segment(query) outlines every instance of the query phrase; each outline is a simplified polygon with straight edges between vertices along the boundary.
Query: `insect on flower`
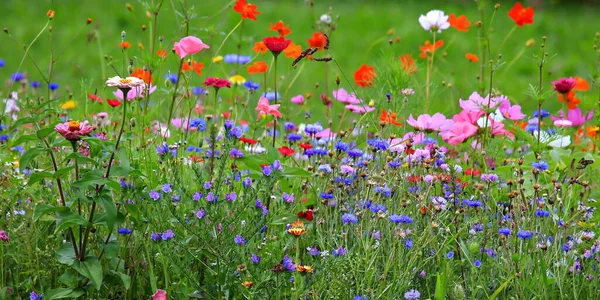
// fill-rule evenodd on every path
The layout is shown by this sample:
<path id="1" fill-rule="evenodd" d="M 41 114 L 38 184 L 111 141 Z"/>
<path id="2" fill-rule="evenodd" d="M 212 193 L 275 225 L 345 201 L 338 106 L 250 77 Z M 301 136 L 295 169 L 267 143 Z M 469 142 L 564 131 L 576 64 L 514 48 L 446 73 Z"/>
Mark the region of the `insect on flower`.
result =
<path id="1" fill-rule="evenodd" d="M 294 66 L 300 62 L 303 58 L 307 58 L 311 60 L 322 62 L 328 62 L 334 59 L 331 57 L 329 57 L 315 58 L 311 56 L 320 50 L 318 47 L 309 47 L 301 52 L 301 54 L 293 61 L 292 66 Z M 323 35 L 325 39 L 325 44 L 323 47 L 324 50 L 328 50 L 330 45 L 330 40 L 327 34 L 323 33 Z"/>

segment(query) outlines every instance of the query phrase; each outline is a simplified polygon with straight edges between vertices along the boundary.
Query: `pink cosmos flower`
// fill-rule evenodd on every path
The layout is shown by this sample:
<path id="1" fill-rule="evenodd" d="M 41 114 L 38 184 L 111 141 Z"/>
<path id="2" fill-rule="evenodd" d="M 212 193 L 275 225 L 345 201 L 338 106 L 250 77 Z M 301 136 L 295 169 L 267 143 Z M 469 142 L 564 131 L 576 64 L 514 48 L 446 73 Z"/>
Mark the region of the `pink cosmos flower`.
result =
<path id="1" fill-rule="evenodd" d="M 159 289 L 152 295 L 152 299 L 155 300 L 168 300 L 167 296 L 167 292 L 165 290 Z"/>
<path id="2" fill-rule="evenodd" d="M 340 102 L 347 104 L 355 105 L 364 102 L 362 99 L 357 98 L 355 94 L 354 93 L 348 94 L 346 90 L 342 88 L 339 89 L 332 92 L 334 98 Z"/>
<path id="3" fill-rule="evenodd" d="M 332 133 L 330 128 L 327 128 L 315 134 L 315 138 L 332 138 L 332 139 L 336 137 L 337 135 L 336 133 Z"/>
<path id="4" fill-rule="evenodd" d="M 505 96 L 501 95 L 490 99 L 489 95 L 484 98 L 476 92 L 475 92 L 470 95 L 468 99 L 466 100 L 459 99 L 460 106 L 465 110 L 476 112 L 495 108 L 501 103 L 509 99 Z"/>
<path id="5" fill-rule="evenodd" d="M 477 133 L 478 127 L 468 122 L 459 122 L 455 123 L 452 129 L 443 135 L 443 139 L 447 142 L 452 145 L 456 145 L 463 142 Z"/>
<path id="6" fill-rule="evenodd" d="M 158 121 L 153 121 L 152 131 L 156 134 L 158 134 L 162 137 L 165 138 L 169 138 L 170 136 L 170 131 L 167 126 L 167 124 L 161 123 Z"/>
<path id="7" fill-rule="evenodd" d="M 171 120 L 171 124 L 176 128 L 181 129 L 185 131 L 190 130 L 189 123 L 187 118 L 176 118 Z"/>
<path id="8" fill-rule="evenodd" d="M 193 36 L 189 36 L 182 38 L 179 42 L 175 42 L 173 49 L 180 58 L 181 59 L 189 55 L 195 54 L 199 52 L 204 49 L 208 49 L 210 47 L 203 43 L 201 39 Z"/>
<path id="9" fill-rule="evenodd" d="M 568 110 L 566 120 L 570 121 L 572 124 L 569 126 L 576 126 L 576 127 L 584 125 L 585 123 L 593 118 L 594 114 L 593 110 L 588 111 L 585 116 L 583 114 L 580 108 L 578 106 L 577 108 Z M 558 115 L 558 117 L 554 117 L 554 116 L 551 117 L 553 121 L 561 120 L 565 119 L 564 113 L 565 112 L 561 110 Z"/>
<path id="10" fill-rule="evenodd" d="M 454 115 L 452 119 L 455 122 L 453 123 L 466 122 L 471 124 L 475 124 L 479 118 L 483 115 L 483 111 L 469 111 L 465 109 L 458 114 Z"/>
<path id="11" fill-rule="evenodd" d="M 553 126 L 562 127 L 568 127 L 573 126 L 573 123 L 571 121 L 563 119 L 555 119 L 553 123 L 555 125 Z"/>
<path id="12" fill-rule="evenodd" d="M 501 102 L 498 108 L 502 115 L 504 117 L 510 120 L 518 120 L 522 119 L 526 117 L 526 115 L 521 112 L 521 106 L 517 105 L 513 105 L 511 106 L 509 101 L 507 100 L 502 102 Z"/>
<path id="13" fill-rule="evenodd" d="M 554 81 L 550 82 L 554 85 L 554 90 L 562 94 L 566 94 L 572 90 L 576 85 L 577 84 L 576 80 L 572 77 L 568 77 L 570 78 L 561 78 L 556 81 Z"/>
<path id="14" fill-rule="evenodd" d="M 291 102 L 295 104 L 300 105 L 304 104 L 305 100 L 305 99 L 302 95 L 299 95 L 295 96 L 291 98 Z"/>
<path id="15" fill-rule="evenodd" d="M 425 138 L 425 134 L 422 132 L 407 132 L 403 137 L 403 139 L 407 141 L 411 139 L 413 144 L 422 144 Z"/>
<path id="16" fill-rule="evenodd" d="M 391 139 L 389 143 L 390 147 L 387 149 L 391 152 L 402 152 L 406 149 L 405 145 L 406 139 L 400 138 L 393 138 L 395 139 Z"/>
<path id="17" fill-rule="evenodd" d="M 506 136 L 512 139 L 514 138 L 514 134 L 509 131 L 505 129 L 505 127 L 504 123 L 496 121 L 491 118 L 490 119 L 491 134 L 494 136 Z"/>
<path id="18" fill-rule="evenodd" d="M 138 87 L 145 85 L 145 83 L 143 80 L 136 77 L 130 77 L 122 78 L 119 76 L 115 76 L 110 78 L 106 81 L 107 86 L 114 87 L 118 87 L 119 89 L 123 89 Z"/>
<path id="19" fill-rule="evenodd" d="M 412 126 L 416 129 L 422 131 L 436 131 L 445 132 L 449 130 L 453 127 L 454 122 L 452 120 L 448 120 L 442 113 L 437 113 L 432 116 L 428 114 L 422 114 L 415 120 L 412 114 L 408 118 L 407 123 Z"/>
<path id="20" fill-rule="evenodd" d="M 59 133 L 66 139 L 71 141 L 75 141 L 80 140 L 82 136 L 86 136 L 93 131 L 93 127 L 89 125 L 87 121 L 80 122 L 74 121 L 67 121 L 69 122 L 62 123 L 55 126 L 55 130 Z"/>
<path id="21" fill-rule="evenodd" d="M 127 94 L 127 100 L 140 99 L 141 99 L 145 97 L 146 89 L 144 86 L 139 86 L 131 89 Z M 119 100 L 123 100 L 123 92 L 119 89 L 113 92 L 113 93 Z M 151 94 L 158 88 L 154 85 L 150 85 L 147 92 L 149 96 Z"/>
<path id="22" fill-rule="evenodd" d="M 272 105 L 269 104 L 269 100 L 265 97 L 260 97 L 260 98 L 257 105 L 255 109 L 259 111 L 258 118 L 259 120 L 261 115 L 265 115 L 269 114 L 272 115 L 277 118 L 277 117 L 281 117 L 283 115 L 277 110 L 280 106 L 280 104 Z"/>
<path id="23" fill-rule="evenodd" d="M 375 110 L 375 108 L 370 106 L 364 105 L 354 105 L 350 104 L 352 105 L 347 105 L 344 107 L 354 113 L 359 114 L 364 114 Z"/>

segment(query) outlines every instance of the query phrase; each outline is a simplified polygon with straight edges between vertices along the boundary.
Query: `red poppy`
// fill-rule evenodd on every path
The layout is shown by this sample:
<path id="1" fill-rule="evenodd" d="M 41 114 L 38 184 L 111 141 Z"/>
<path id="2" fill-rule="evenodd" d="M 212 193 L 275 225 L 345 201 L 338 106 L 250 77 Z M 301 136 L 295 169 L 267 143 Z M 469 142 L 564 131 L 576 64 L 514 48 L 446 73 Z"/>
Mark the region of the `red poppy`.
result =
<path id="1" fill-rule="evenodd" d="M 278 149 L 279 153 L 285 157 L 291 156 L 295 154 L 295 151 L 292 149 L 286 146 L 283 147 L 279 148 Z"/>
<path id="2" fill-rule="evenodd" d="M 292 40 L 286 40 L 283 36 L 277 37 L 272 36 L 274 37 L 268 37 L 263 39 L 263 41 L 265 45 L 275 56 L 279 54 L 283 51 L 290 45 L 291 41 Z"/>
<path id="3" fill-rule="evenodd" d="M 249 138 L 243 137 L 239 139 L 240 141 L 250 145 L 254 145 L 257 144 L 257 140 L 256 140 Z"/>
<path id="4" fill-rule="evenodd" d="M 269 30 L 277 31 L 281 37 L 282 37 L 291 33 L 291 30 L 289 29 L 289 25 L 284 25 L 283 20 L 282 22 L 281 20 L 274 24 L 270 24 Z"/>
<path id="5" fill-rule="evenodd" d="M 220 78 L 208 77 L 204 82 L 205 85 L 207 86 L 211 86 L 217 89 L 224 87 L 228 87 L 229 89 L 231 86 L 231 82 L 230 84 L 229 80 Z"/>
<path id="6" fill-rule="evenodd" d="M 468 28 L 471 24 L 466 17 L 467 16 L 462 15 L 457 18 L 454 14 L 450 14 L 449 17 L 448 21 L 452 27 L 456 28 L 459 32 L 460 31 L 468 32 Z"/>
<path id="7" fill-rule="evenodd" d="M 514 6 L 512 8 L 508 13 L 508 15 L 512 20 L 516 22 L 517 26 L 521 27 L 526 24 L 533 24 L 534 20 L 533 21 L 534 13 L 534 9 L 530 7 L 526 8 L 524 8 L 522 4 L 520 2 L 516 2 Z"/>
<path id="8" fill-rule="evenodd" d="M 414 154 L 416 151 L 413 149 L 409 147 L 407 148 L 406 148 L 404 152 L 406 153 L 404 154 L 410 155 Z"/>
<path id="9" fill-rule="evenodd" d="M 314 217 L 313 216 L 313 212 L 310 210 L 309 210 L 302 212 L 298 212 L 297 216 L 300 218 L 303 218 L 309 221 L 313 221 Z"/>
<path id="10" fill-rule="evenodd" d="M 324 34 L 320 32 L 314 32 L 312 38 L 308 38 L 307 41 L 308 42 L 310 47 L 313 48 L 323 49 L 326 43 L 326 39 Z"/>
<path id="11" fill-rule="evenodd" d="M 372 85 L 372 81 L 375 77 L 376 74 L 374 70 L 374 67 L 363 64 L 355 71 L 354 76 L 355 83 L 359 86 L 364 88 Z"/>
<path id="12" fill-rule="evenodd" d="M 464 171 L 464 173 L 465 175 L 470 176 L 477 176 L 481 174 L 482 172 L 480 170 L 472 168 L 469 168 Z"/>
<path id="13" fill-rule="evenodd" d="M 117 107 L 121 105 L 122 103 L 122 102 L 116 99 L 107 99 L 107 103 L 112 107 Z"/>
<path id="14" fill-rule="evenodd" d="M 89 99 L 95 102 L 97 101 L 100 105 L 101 104 L 103 103 L 103 99 L 99 96 L 90 93 L 90 94 L 87 95 Z"/>
<path id="15" fill-rule="evenodd" d="M 299 145 L 302 149 L 306 150 L 311 149 L 314 147 L 310 144 L 304 144 L 300 143 Z"/>
<path id="16" fill-rule="evenodd" d="M 257 21 L 256 16 L 262 13 L 256 10 L 257 6 L 252 4 L 248 4 L 245 0 L 238 0 L 233 8 L 236 12 L 240 13 L 242 18 L 245 18 Z"/>
<path id="17" fill-rule="evenodd" d="M 225 119 L 229 119 L 231 115 L 231 113 L 229 112 L 224 112 L 220 115 Z"/>

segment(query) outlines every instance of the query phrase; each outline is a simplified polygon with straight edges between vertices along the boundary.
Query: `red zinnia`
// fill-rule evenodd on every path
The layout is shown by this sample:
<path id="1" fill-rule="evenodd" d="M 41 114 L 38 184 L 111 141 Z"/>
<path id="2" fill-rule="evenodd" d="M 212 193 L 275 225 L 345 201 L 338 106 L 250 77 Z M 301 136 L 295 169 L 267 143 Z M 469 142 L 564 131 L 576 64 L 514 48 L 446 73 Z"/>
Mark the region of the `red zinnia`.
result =
<path id="1" fill-rule="evenodd" d="M 364 88 L 372 85 L 372 81 L 375 77 L 376 74 L 374 70 L 374 67 L 363 64 L 355 71 L 354 76 L 355 83 L 359 86 Z"/>
<path id="2" fill-rule="evenodd" d="M 278 37 L 268 37 L 263 39 L 263 41 L 266 47 L 276 56 L 280 54 L 283 51 L 290 45 L 291 41 L 286 39 L 282 36 Z"/>
<path id="3" fill-rule="evenodd" d="M 299 146 L 305 150 L 307 150 L 312 148 L 314 147 L 310 144 L 304 144 L 300 143 Z"/>
<path id="4" fill-rule="evenodd" d="M 231 83 L 226 79 L 210 77 L 207 77 L 204 83 L 207 86 L 211 86 L 217 89 L 224 87 L 228 87 L 229 88 L 231 87 Z"/>
<path id="5" fill-rule="evenodd" d="M 253 139 L 244 137 L 243 137 L 239 139 L 240 141 L 250 145 L 253 145 L 257 144 L 257 141 Z"/>
<path id="6" fill-rule="evenodd" d="M 533 20 L 534 14 L 534 9 L 530 7 L 526 8 L 524 8 L 522 4 L 520 2 L 516 2 L 512 9 L 508 12 L 508 16 L 516 22 L 517 26 L 521 27 L 526 24 L 531 24 L 535 21 Z"/>
<path id="7" fill-rule="evenodd" d="M 112 107 L 117 107 L 121 105 L 121 101 L 120 101 L 116 99 L 107 99 L 107 103 Z"/>
<path id="8" fill-rule="evenodd" d="M 292 149 L 286 146 L 283 147 L 279 148 L 278 149 L 279 153 L 285 157 L 294 155 L 295 153 L 296 152 Z"/>
<path id="9" fill-rule="evenodd" d="M 245 0 L 238 0 L 233 8 L 236 12 L 240 13 L 242 18 L 246 18 L 257 21 L 256 16 L 257 15 L 261 14 L 261 12 L 257 11 L 257 6 L 252 4 L 248 4 Z"/>

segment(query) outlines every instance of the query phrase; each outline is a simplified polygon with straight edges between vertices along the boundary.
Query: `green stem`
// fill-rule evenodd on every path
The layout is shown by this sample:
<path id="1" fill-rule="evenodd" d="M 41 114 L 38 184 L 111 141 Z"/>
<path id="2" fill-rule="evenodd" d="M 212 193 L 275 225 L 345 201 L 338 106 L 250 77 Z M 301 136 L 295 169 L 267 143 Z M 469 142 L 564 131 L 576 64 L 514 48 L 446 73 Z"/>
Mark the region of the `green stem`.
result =
<path id="1" fill-rule="evenodd" d="M 171 122 L 171 120 L 173 113 L 177 96 L 177 91 L 181 80 L 182 68 L 184 62 L 184 58 L 180 59 L 179 70 L 178 68 L 177 78 L 172 96 L 172 99 L 169 111 L 169 115 L 168 115 L 166 132 L 168 132 Z M 165 133 L 163 136 L 164 141 L 166 142 L 167 136 Z"/>
<path id="2" fill-rule="evenodd" d="M 275 100 L 275 104 L 278 104 L 277 89 L 277 60 L 278 54 L 274 55 L 274 70 L 273 68 L 274 76 L 274 90 Z M 274 149 L 275 145 L 276 134 L 277 124 L 277 117 L 274 117 L 274 122 L 273 131 L 272 138 L 273 136 L 272 146 Z"/>

